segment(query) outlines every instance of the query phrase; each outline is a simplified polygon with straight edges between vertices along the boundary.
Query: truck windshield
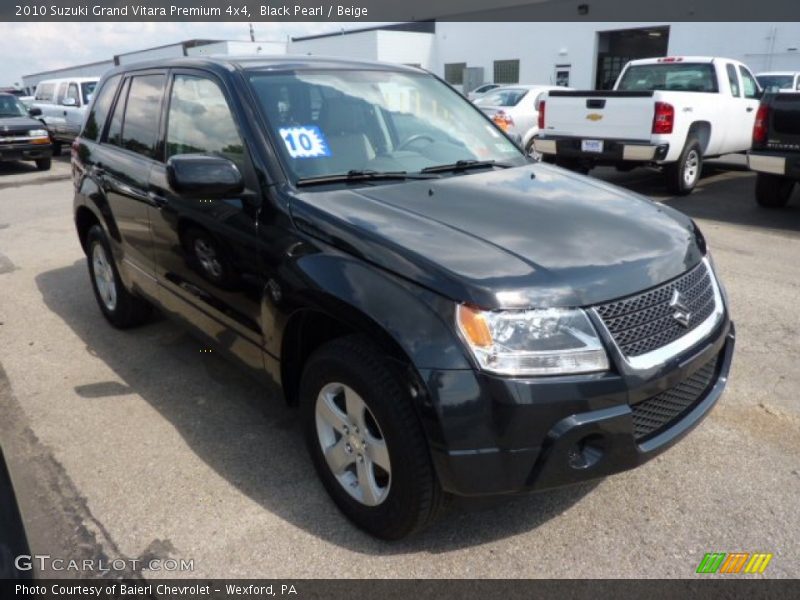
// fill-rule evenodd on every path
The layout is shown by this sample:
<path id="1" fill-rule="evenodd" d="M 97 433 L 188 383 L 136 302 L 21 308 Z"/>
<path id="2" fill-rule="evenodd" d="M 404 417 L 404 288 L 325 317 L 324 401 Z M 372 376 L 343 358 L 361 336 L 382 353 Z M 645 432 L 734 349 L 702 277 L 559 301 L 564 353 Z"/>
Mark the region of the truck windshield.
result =
<path id="1" fill-rule="evenodd" d="M 12 117 L 27 116 L 27 111 L 24 106 L 15 96 L 9 95 L 2 95 L 0 98 L 0 117 Z"/>
<path id="2" fill-rule="evenodd" d="M 526 164 L 526 159 L 521 151 L 464 98 L 434 77 L 421 73 L 399 71 L 327 69 L 272 73 L 252 69 L 249 79 L 286 166 L 296 180 L 317 178 L 353 172 L 386 173 L 419 173 L 427 168 L 476 161 L 488 165 Z M 472 172 L 467 169 L 453 169 L 459 173 Z"/>
<path id="3" fill-rule="evenodd" d="M 626 69 L 619 82 L 616 89 L 620 91 L 652 91 L 656 90 L 705 92 L 714 93 L 719 92 L 714 67 L 711 63 L 659 63 L 657 64 L 633 65 Z"/>
<path id="4" fill-rule="evenodd" d="M 793 75 L 758 75 L 756 78 L 761 86 L 765 91 L 772 92 L 782 90 L 793 89 Z"/>

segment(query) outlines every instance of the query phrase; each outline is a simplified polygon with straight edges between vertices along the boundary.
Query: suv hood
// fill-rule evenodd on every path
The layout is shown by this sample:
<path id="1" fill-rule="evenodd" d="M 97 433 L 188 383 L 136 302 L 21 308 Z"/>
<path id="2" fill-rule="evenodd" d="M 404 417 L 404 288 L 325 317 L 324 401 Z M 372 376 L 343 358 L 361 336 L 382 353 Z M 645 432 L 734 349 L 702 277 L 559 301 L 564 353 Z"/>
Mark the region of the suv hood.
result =
<path id="1" fill-rule="evenodd" d="M 300 192 L 293 199 L 291 209 L 298 228 L 341 249 L 455 300 L 491 309 L 542 306 L 586 306 L 625 296 L 654 286 L 679 275 L 698 263 L 702 256 L 693 222 L 681 213 L 619 188 L 545 164 L 533 164 L 521 167 L 464 174 L 438 179 Z"/>
<path id="2" fill-rule="evenodd" d="M 32 129 L 44 129 L 45 127 L 42 122 L 29 117 L 20 116 L 18 117 L 0 117 L 0 136 L 7 136 L 11 134 L 28 133 L 26 132 Z"/>

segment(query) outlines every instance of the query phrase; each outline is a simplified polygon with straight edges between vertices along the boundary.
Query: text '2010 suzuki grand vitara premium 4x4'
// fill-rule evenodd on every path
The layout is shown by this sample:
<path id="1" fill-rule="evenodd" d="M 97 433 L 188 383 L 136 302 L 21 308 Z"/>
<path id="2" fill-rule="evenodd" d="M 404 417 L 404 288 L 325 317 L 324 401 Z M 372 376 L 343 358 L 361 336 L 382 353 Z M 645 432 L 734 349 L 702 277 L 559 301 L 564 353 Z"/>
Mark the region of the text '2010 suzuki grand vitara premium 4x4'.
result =
<path id="1" fill-rule="evenodd" d="M 288 403 L 299 405 L 314 466 L 332 499 L 352 521 L 378 537 L 399 538 L 430 523 L 446 495 L 485 495 L 544 489 L 608 475 L 642 464 L 678 440 L 707 414 L 724 389 L 735 340 L 723 293 L 700 230 L 683 214 L 612 186 L 529 159 L 477 109 L 439 79 L 416 68 L 313 58 L 277 57 L 273 59 L 183 59 L 123 66 L 110 72 L 100 84 L 82 132 L 73 146 L 76 226 L 100 309 L 120 329 L 143 322 L 152 304 L 176 316 L 268 382 L 279 385 Z"/>

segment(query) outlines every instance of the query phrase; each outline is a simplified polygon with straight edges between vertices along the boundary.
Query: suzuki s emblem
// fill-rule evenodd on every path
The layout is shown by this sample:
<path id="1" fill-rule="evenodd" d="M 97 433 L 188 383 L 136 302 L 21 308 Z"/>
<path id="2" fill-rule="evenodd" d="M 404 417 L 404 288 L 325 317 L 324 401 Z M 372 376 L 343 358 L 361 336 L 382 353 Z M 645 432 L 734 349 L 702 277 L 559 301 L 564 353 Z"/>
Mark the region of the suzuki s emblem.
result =
<path id="1" fill-rule="evenodd" d="M 680 292 L 676 288 L 672 294 L 669 304 L 669 307 L 673 310 L 672 317 L 680 324 L 684 327 L 688 327 L 691 319 L 691 313 L 683 302 Z"/>
<path id="2" fill-rule="evenodd" d="M 598 113 L 590 113 L 586 115 L 586 119 L 590 120 L 595 122 L 601 120 L 603 117 L 603 115 Z"/>

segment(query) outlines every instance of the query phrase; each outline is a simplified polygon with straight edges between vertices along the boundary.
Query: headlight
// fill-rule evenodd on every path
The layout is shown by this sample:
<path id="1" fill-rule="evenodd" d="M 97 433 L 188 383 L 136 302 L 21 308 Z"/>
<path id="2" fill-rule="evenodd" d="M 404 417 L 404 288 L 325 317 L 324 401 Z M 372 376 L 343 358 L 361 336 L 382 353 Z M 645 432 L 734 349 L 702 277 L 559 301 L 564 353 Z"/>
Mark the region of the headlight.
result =
<path id="1" fill-rule="evenodd" d="M 456 314 L 457 327 L 481 368 L 495 373 L 509 375 L 551 375 L 584 373 L 608 370 L 609 364 L 606 352 L 592 324 L 584 311 L 577 309 L 544 309 L 501 311 L 482 311 L 459 304 Z"/>
<path id="2" fill-rule="evenodd" d="M 49 137 L 48 131 L 45 129 L 35 129 L 33 130 L 29 130 L 28 133 L 28 137 Z"/>

